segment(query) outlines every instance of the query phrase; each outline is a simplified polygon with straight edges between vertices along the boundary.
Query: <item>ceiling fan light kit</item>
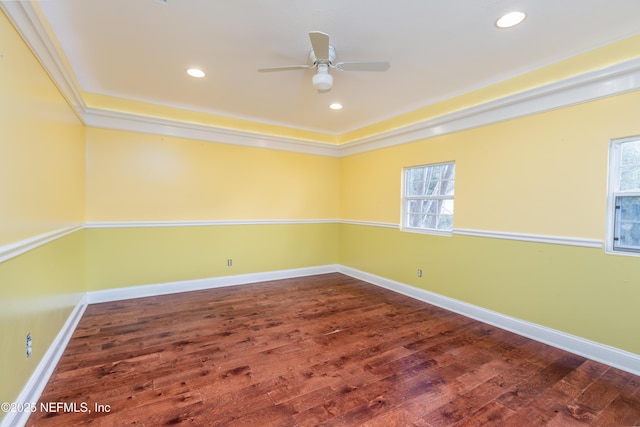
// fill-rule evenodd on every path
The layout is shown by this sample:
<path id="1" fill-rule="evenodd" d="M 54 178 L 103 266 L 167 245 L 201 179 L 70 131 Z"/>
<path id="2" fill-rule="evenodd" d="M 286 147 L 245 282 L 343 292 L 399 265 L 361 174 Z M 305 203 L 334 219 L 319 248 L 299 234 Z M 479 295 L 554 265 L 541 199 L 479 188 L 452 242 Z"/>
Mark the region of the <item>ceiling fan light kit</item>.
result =
<path id="1" fill-rule="evenodd" d="M 333 77 L 329 73 L 329 66 L 325 64 L 321 64 L 323 65 L 318 66 L 318 70 L 316 74 L 312 77 L 312 81 L 313 87 L 319 91 L 325 91 L 331 89 L 333 82 Z"/>
<path id="2" fill-rule="evenodd" d="M 344 62 L 334 63 L 336 55 L 336 50 L 329 42 L 329 35 L 325 33 L 315 31 L 309 33 L 312 48 L 309 55 L 309 61 L 312 65 L 298 65 L 260 68 L 258 71 L 263 72 L 301 70 L 312 68 L 316 68 L 316 73 L 312 78 L 312 86 L 319 92 L 325 92 L 331 89 L 333 82 L 333 76 L 329 73 L 329 69 L 333 68 L 339 71 L 385 71 L 389 69 L 390 65 L 387 61 L 369 62 Z"/>

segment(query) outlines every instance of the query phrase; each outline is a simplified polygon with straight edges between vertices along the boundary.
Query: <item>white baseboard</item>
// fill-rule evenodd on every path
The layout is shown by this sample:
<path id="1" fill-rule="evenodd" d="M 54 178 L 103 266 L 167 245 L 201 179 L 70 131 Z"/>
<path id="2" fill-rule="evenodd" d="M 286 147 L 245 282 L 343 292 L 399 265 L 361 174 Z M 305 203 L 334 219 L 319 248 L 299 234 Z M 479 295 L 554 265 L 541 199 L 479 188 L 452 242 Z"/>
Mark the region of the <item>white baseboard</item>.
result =
<path id="1" fill-rule="evenodd" d="M 265 272 L 244 274 L 200 279 L 171 282 L 127 287 L 88 292 L 87 295 L 89 304 L 168 294 L 215 288 L 229 286 L 307 276 L 311 275 L 331 273 L 339 271 L 339 265 L 326 265 L 321 266 Z"/>
<path id="2" fill-rule="evenodd" d="M 592 341 L 560 331 L 512 317 L 474 305 L 388 279 L 345 266 L 340 266 L 339 272 L 410 297 L 515 333 L 552 346 L 625 371 L 640 376 L 640 355 Z"/>
<path id="3" fill-rule="evenodd" d="M 55 368 L 75 330 L 87 306 L 87 298 L 85 294 L 74 308 L 63 326 L 37 366 L 33 373 L 17 398 L 15 402 L 21 404 L 31 404 L 36 405 Z M 2 427 L 21 427 L 25 425 L 31 413 L 29 412 L 7 412 L 0 425 Z"/>

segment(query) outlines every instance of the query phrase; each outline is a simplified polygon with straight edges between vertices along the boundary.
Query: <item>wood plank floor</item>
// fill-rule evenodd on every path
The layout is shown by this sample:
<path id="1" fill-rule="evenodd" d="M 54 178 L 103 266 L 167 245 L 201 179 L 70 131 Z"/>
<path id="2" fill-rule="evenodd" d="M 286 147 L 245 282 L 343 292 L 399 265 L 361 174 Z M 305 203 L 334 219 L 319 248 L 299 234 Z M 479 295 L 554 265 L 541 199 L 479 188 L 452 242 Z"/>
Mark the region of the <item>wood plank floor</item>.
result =
<path id="1" fill-rule="evenodd" d="M 511 426 L 640 426 L 640 377 L 580 357 L 337 273 L 93 305 L 89 305 L 41 398 L 42 406 L 29 418 L 28 426 L 67 426 L 88 424 L 98 426 L 157 426 L 180 425 L 207 426 L 473 426 L 488 425 Z"/>

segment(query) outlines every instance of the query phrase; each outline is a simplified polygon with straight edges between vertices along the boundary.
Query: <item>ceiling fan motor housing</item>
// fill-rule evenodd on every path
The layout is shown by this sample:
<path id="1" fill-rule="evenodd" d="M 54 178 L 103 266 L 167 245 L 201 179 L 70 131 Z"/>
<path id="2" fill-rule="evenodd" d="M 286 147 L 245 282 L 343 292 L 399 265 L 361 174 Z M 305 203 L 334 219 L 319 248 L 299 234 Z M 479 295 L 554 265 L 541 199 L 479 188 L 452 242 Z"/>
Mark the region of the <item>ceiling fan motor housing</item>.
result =
<path id="1" fill-rule="evenodd" d="M 335 60 L 336 54 L 334 46 L 330 45 L 329 48 L 329 53 L 328 58 L 317 58 L 312 48 L 309 55 L 309 60 L 312 66 L 317 66 L 321 64 L 327 64 L 331 67 L 333 65 Z"/>

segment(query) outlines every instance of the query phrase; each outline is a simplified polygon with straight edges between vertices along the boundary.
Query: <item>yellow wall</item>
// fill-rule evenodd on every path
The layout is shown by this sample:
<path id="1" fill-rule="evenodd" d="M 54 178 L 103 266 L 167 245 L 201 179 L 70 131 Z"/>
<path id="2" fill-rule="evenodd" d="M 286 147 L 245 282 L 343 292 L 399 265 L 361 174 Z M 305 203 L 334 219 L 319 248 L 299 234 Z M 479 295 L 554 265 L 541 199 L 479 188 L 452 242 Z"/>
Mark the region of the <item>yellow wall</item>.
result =
<path id="1" fill-rule="evenodd" d="M 78 225 L 84 223 L 84 128 L 2 12 L 0 16 L 0 40 L 2 40 L 0 66 L 0 196 L 3 205 L 0 211 L 0 245 L 2 245 L 73 224 Z"/>
<path id="2" fill-rule="evenodd" d="M 400 182 L 402 167 L 448 161 L 456 161 L 455 208 L 454 228 L 461 228 L 604 239 L 605 227 L 608 150 L 610 139 L 640 134 L 640 92 L 627 94 L 413 143 L 365 153 L 344 158 L 341 165 L 341 218 L 396 223 L 400 221 Z"/>
<path id="3" fill-rule="evenodd" d="M 84 222 L 84 128 L 2 12 L 0 14 L 0 103 L 0 247 L 44 233 Z M 0 402 L 11 402 L 16 398 L 84 291 L 84 240 L 81 233 L 75 233 L 19 256 L 0 263 L 0 328 L 2 335 L 0 346 Z M 25 359 L 26 333 L 32 334 L 34 352 L 30 359 Z"/>
<path id="4" fill-rule="evenodd" d="M 335 158 L 182 139 L 130 132 L 87 128 L 87 221 L 138 221 L 316 219 L 337 218 L 339 213 L 337 194 L 339 190 L 339 160 Z"/>
<path id="5" fill-rule="evenodd" d="M 454 228 L 598 239 L 605 239 L 608 148 L 610 139 L 640 134 L 640 91 L 418 142 L 352 156 L 342 159 L 341 216 L 345 219 L 400 223 L 401 173 L 403 167 L 445 161 L 456 161 L 455 204 Z M 640 324 L 640 313 L 632 306 L 640 297 L 640 260 L 636 257 L 604 254 L 604 249 L 598 249 L 461 236 L 443 237 L 402 232 L 398 229 L 341 225 L 339 263 L 516 317 L 640 354 L 640 346 L 635 325 Z M 423 279 L 416 278 L 418 267 L 424 271 Z"/>

